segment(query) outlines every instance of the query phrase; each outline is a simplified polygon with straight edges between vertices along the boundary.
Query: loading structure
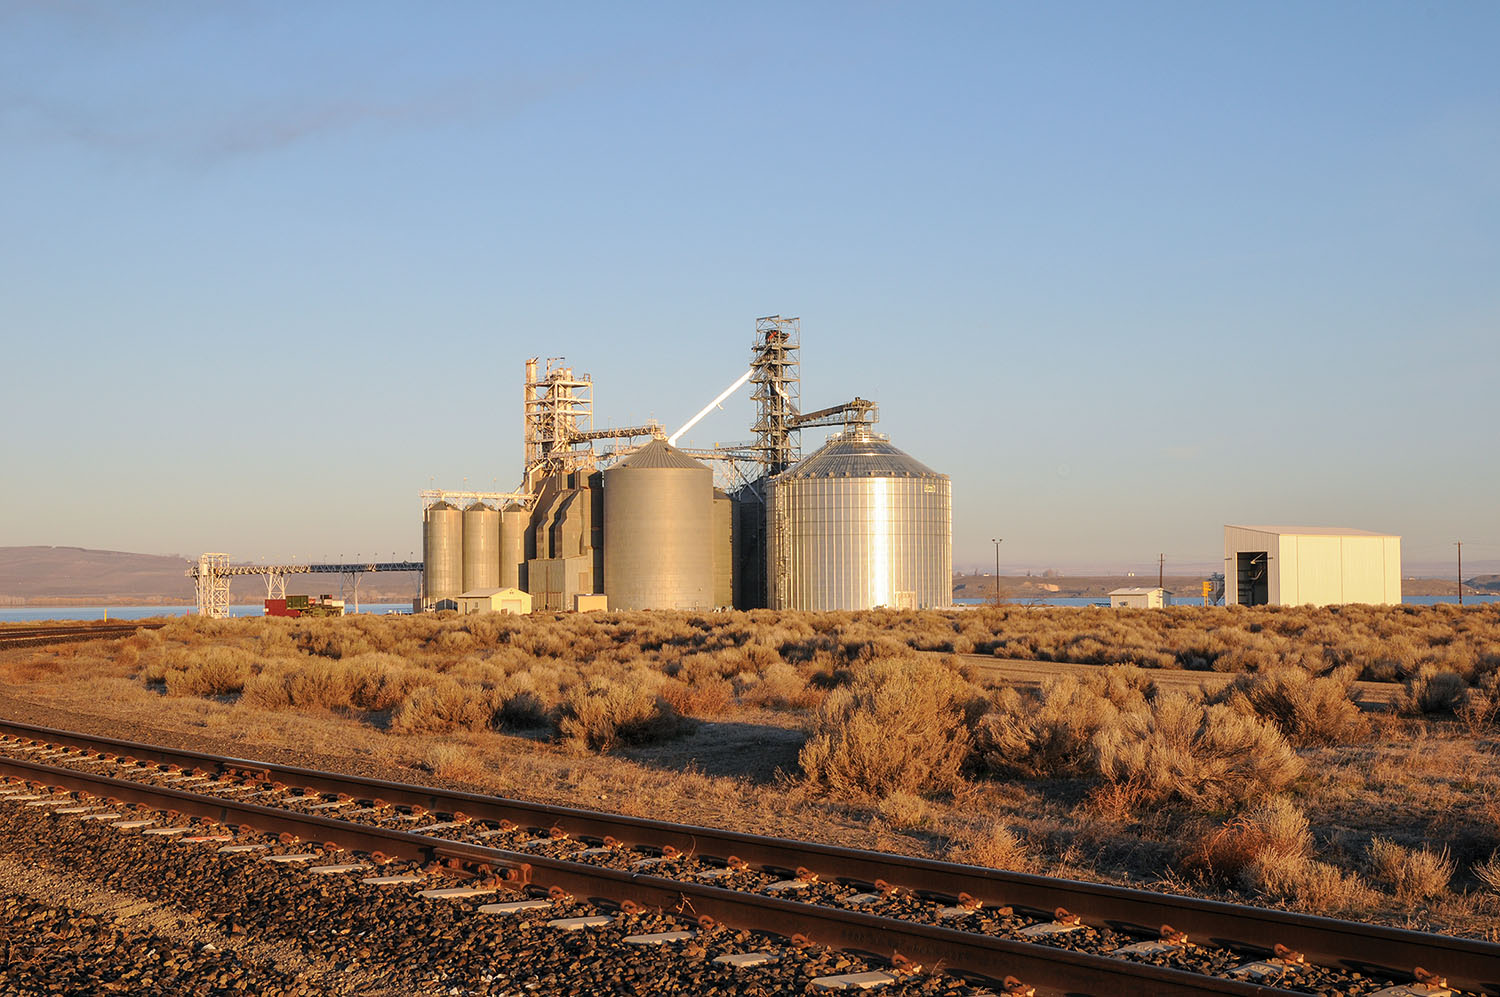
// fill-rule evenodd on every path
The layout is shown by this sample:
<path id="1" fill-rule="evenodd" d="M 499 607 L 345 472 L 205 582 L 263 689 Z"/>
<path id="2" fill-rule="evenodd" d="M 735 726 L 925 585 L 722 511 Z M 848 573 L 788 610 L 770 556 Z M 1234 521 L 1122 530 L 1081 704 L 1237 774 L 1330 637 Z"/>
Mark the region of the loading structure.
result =
<path id="1" fill-rule="evenodd" d="M 757 319 L 749 369 L 669 438 L 657 422 L 615 429 L 593 427 L 593 379 L 556 359 L 527 359 L 523 401 L 523 486 L 514 493 L 423 491 L 424 609 L 455 608 L 466 593 L 501 587 L 526 591 L 538 611 L 573 610 L 603 598 L 609 610 L 752 608 L 863 609 L 885 606 L 920 608 L 951 605 L 951 495 L 949 479 L 908 456 L 873 431 L 879 409 L 862 397 L 804 413 L 800 407 L 800 319 L 773 315 Z M 747 382 L 755 405 L 752 440 L 705 450 L 678 448 L 675 442 Z M 836 429 L 831 440 L 804 462 L 800 457 L 801 430 Z M 720 470 L 724 489 L 716 488 L 711 463 Z"/>

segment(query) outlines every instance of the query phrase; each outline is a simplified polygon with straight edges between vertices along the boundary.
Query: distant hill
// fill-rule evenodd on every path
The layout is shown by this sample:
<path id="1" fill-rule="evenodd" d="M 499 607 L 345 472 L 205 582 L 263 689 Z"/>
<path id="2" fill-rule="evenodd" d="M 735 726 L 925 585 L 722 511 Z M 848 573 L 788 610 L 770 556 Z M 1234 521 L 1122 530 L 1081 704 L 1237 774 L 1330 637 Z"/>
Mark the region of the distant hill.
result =
<path id="1" fill-rule="evenodd" d="M 184 573 L 193 562 L 179 555 L 157 555 L 67 547 L 31 546 L 23 547 L 0 547 L 0 605 L 57 605 L 190 604 L 195 600 L 193 583 Z M 363 574 L 360 583 L 360 602 L 406 601 L 416 594 L 419 576 L 415 573 Z M 335 575 L 292 575 L 287 580 L 288 594 L 338 593 L 340 578 Z M 260 602 L 266 595 L 260 577 L 237 578 L 230 587 L 234 602 Z"/>

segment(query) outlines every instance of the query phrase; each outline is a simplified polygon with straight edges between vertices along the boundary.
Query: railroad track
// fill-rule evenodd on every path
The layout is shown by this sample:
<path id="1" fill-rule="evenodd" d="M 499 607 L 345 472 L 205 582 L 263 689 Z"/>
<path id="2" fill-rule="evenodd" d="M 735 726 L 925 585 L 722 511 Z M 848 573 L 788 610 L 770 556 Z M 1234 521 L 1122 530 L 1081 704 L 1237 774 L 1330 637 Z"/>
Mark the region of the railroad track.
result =
<path id="1" fill-rule="evenodd" d="M 1500 994 L 1500 945 L 1097 884 L 1076 882 L 391 782 L 0 722 L 0 775 L 95 800 L 113 800 L 263 833 L 282 834 L 469 874 L 527 897 L 581 897 L 607 909 L 691 912 L 705 930 L 717 925 L 787 936 L 873 957 L 899 971 L 908 962 L 940 968 L 963 977 L 1012 982 L 1010 992 L 1049 995 L 1320 993 L 1401 995 Z M 1420 984 L 1416 966 L 1431 971 L 1448 986 Z"/>
<path id="2" fill-rule="evenodd" d="M 166 625 L 158 622 L 131 622 L 127 623 L 85 623 L 66 625 L 25 626 L 0 628 L 0 649 L 123 637 L 129 636 L 141 629 L 158 629 Z"/>

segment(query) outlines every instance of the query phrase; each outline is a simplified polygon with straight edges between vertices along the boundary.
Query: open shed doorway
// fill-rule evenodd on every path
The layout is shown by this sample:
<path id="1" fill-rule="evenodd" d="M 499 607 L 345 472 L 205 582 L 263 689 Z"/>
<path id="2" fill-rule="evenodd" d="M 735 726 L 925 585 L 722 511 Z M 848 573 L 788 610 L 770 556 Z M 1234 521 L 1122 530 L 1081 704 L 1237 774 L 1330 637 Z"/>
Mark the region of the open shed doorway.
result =
<path id="1" fill-rule="evenodd" d="M 1267 605 L 1269 603 L 1268 552 L 1240 551 L 1237 555 L 1237 591 L 1239 604 L 1249 606 Z"/>

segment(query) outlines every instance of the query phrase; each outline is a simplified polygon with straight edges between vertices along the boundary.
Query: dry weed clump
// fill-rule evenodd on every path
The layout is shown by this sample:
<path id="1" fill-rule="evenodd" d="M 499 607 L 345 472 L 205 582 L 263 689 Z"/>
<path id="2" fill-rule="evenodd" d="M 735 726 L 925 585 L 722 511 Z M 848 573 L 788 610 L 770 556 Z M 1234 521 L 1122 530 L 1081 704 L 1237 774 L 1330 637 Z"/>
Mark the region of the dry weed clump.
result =
<path id="1" fill-rule="evenodd" d="M 813 708 L 823 699 L 823 691 L 809 686 L 807 678 L 796 668 L 780 660 L 768 663 L 760 673 L 741 673 L 736 679 L 739 689 L 739 699 L 742 704 L 780 710 Z"/>
<path id="2" fill-rule="evenodd" d="M 1424 667 L 1405 681 L 1403 690 L 1399 696 L 1396 704 L 1398 711 L 1406 715 L 1443 714 L 1456 714 L 1463 708 L 1468 697 L 1467 683 L 1461 675 L 1453 672 L 1439 671 L 1430 667 Z"/>
<path id="3" fill-rule="evenodd" d="M 428 748 L 423 757 L 421 766 L 439 778 L 462 782 L 475 783 L 480 782 L 485 774 L 485 768 L 482 762 L 469 747 L 457 744 L 437 744 Z"/>
<path id="4" fill-rule="evenodd" d="M 164 661 L 148 668 L 149 681 L 162 681 L 167 694 L 173 696 L 222 696 L 241 692 L 256 671 L 257 661 L 252 654 L 239 648 L 210 646 L 191 651 L 177 650 L 168 655 Z"/>
<path id="5" fill-rule="evenodd" d="M 1472 867 L 1472 871 L 1477 879 L 1493 892 L 1500 893 L 1500 853 L 1493 853 L 1486 861 L 1477 863 Z"/>
<path id="6" fill-rule="evenodd" d="M 966 864 L 1011 871 L 1032 871 L 1036 866 L 1036 859 L 1024 842 L 1004 821 L 994 820 L 967 829 L 955 841 L 951 850 L 951 859 Z"/>
<path id="7" fill-rule="evenodd" d="M 495 703 L 491 691 L 462 683 L 450 678 L 442 678 L 436 684 L 417 687 L 391 716 L 391 730 L 400 733 L 443 733 L 464 729 L 476 731 L 487 729 L 495 712 Z"/>
<path id="8" fill-rule="evenodd" d="M 1354 680 L 1355 670 L 1345 666 L 1325 677 L 1315 677 L 1300 668 L 1288 667 L 1238 677 L 1215 698 L 1241 713 L 1257 715 L 1274 723 L 1292 743 L 1300 746 L 1348 744 L 1366 740 L 1371 732 L 1370 722 L 1349 697 L 1349 690 Z"/>
<path id="9" fill-rule="evenodd" d="M 1198 877 L 1241 888 L 1258 895 L 1294 901 L 1298 908 L 1320 914 L 1367 910 L 1374 898 L 1373 892 L 1359 876 L 1313 858 L 1313 840 L 1306 817 L 1298 807 L 1284 797 L 1275 797 L 1197 839 L 1181 862 L 1183 871 Z"/>
<path id="10" fill-rule="evenodd" d="M 1436 854 L 1426 849 L 1409 849 L 1385 838 L 1375 837 L 1368 850 L 1368 859 L 1375 878 L 1388 886 L 1398 899 L 1406 903 L 1429 901 L 1446 894 L 1455 869 L 1455 865 L 1446 847 Z"/>
<path id="11" fill-rule="evenodd" d="M 877 808 L 880 816 L 899 829 L 915 829 L 925 826 L 930 819 L 931 809 L 926 799 L 919 795 L 898 789 L 881 800 Z"/>
<path id="12" fill-rule="evenodd" d="M 1116 725 L 1123 710 L 1144 710 L 1156 695 L 1155 685 L 1137 669 L 1110 669 L 1102 674 L 1082 677 L 1067 675 L 1047 680 L 1036 693 L 1024 693 L 1008 687 L 997 692 L 992 710 L 980 720 L 975 733 L 975 754 L 983 766 L 994 772 L 1028 778 L 1090 775 L 1099 771 L 1093 741 L 1100 731 Z"/>
<path id="13" fill-rule="evenodd" d="M 809 779 L 842 794 L 884 797 L 898 791 L 928 796 L 957 788 L 962 782 L 961 772 L 971 747 L 970 728 L 984 706 L 981 692 L 964 678 L 952 662 L 907 656 L 868 662 L 855 667 L 851 684 L 830 691 L 817 711 L 811 735 L 799 754 L 799 763 Z"/>
<path id="14" fill-rule="evenodd" d="M 1221 705 L 1205 705 L 1181 694 L 1161 695 L 1149 710 L 1121 714 L 1119 723 L 1103 728 L 1093 739 L 1102 776 L 1126 788 L 1142 803 L 1161 802 L 1174 798 L 1211 811 L 1232 808 L 1279 792 L 1303 773 L 1303 763 L 1276 727 Z"/>
<path id="15" fill-rule="evenodd" d="M 1248 812 L 1200 835 L 1181 862 L 1182 871 L 1198 877 L 1274 893 L 1283 892 L 1303 874 L 1311 855 L 1312 837 L 1306 816 L 1286 797 L 1273 797 Z"/>
<path id="16" fill-rule="evenodd" d="M 691 723 L 641 681 L 618 681 L 597 675 L 586 686 L 576 687 L 564 702 L 558 730 L 565 742 L 575 750 L 610 751 L 622 744 L 636 745 L 660 742 L 678 735 L 691 727 Z"/>

